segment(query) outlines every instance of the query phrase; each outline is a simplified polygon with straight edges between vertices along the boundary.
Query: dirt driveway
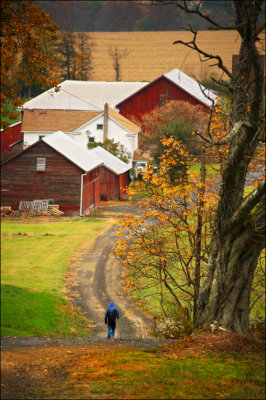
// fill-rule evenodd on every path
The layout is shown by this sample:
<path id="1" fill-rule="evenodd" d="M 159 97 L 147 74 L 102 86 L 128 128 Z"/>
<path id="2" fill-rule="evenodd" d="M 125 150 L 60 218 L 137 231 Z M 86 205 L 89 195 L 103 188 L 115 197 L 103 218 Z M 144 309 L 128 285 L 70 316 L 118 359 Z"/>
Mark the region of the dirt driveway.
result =
<path id="1" fill-rule="evenodd" d="M 75 277 L 68 286 L 70 298 L 74 305 L 78 305 L 86 317 L 91 321 L 93 326 L 92 337 L 102 338 L 106 337 L 107 328 L 104 323 L 104 317 L 106 309 L 111 301 L 115 302 L 120 314 L 120 318 L 117 324 L 116 335 L 117 338 L 145 338 L 151 336 L 149 332 L 150 328 L 150 322 L 146 316 L 137 310 L 128 297 L 122 295 L 122 288 L 120 283 L 121 267 L 117 265 L 117 261 L 113 254 L 113 249 L 116 237 L 113 225 L 109 230 L 95 240 L 92 246 L 83 250 L 79 258 L 79 262 L 75 264 Z M 108 218 L 117 216 L 126 211 L 136 213 L 136 206 L 129 202 L 107 202 L 102 205 L 95 213 L 94 217 Z"/>

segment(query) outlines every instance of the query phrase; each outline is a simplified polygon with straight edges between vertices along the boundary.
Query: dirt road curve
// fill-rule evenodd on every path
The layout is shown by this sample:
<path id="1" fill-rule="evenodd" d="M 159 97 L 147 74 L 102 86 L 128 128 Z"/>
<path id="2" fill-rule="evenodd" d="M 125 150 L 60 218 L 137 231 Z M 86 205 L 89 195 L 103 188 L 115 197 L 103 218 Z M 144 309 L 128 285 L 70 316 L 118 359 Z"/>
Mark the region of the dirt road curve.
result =
<path id="1" fill-rule="evenodd" d="M 117 266 L 117 263 L 112 252 L 115 240 L 115 233 L 114 226 L 105 233 L 97 238 L 92 246 L 82 251 L 77 268 L 77 280 L 70 288 L 70 293 L 74 292 L 78 293 L 79 297 L 72 297 L 73 303 L 79 306 L 84 314 L 91 320 L 94 326 L 93 328 L 92 337 L 102 338 L 106 337 L 107 328 L 104 323 L 104 315 L 106 310 L 111 300 L 115 303 L 120 313 L 120 318 L 117 324 L 116 335 L 117 338 L 142 338 L 149 337 L 149 320 L 141 313 L 137 310 L 129 299 L 121 294 L 122 290 L 120 284 L 121 266 Z M 95 216 L 108 217 L 111 212 L 113 216 L 126 210 L 130 212 L 134 212 L 133 206 L 126 202 L 119 205 L 109 205 L 101 207 Z"/>

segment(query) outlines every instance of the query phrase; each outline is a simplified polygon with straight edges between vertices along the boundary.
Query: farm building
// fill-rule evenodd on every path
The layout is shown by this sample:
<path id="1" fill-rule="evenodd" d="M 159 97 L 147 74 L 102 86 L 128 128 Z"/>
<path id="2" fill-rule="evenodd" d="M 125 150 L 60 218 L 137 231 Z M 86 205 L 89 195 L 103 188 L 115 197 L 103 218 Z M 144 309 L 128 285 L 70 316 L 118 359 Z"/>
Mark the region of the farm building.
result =
<path id="1" fill-rule="evenodd" d="M 6 129 L 1 129 L 1 152 L 4 153 L 10 153 L 14 147 L 16 145 L 22 142 L 23 140 L 22 131 L 21 133 L 22 126 L 22 122 L 18 122 L 14 124 L 13 124 Z"/>
<path id="2" fill-rule="evenodd" d="M 59 205 L 59 209 L 67 213 L 74 213 L 82 216 L 87 214 L 93 209 L 98 207 L 100 202 L 100 168 L 103 163 L 95 154 L 81 148 L 62 132 L 59 131 L 42 138 L 15 156 L 4 162 L 1 166 L 1 206 L 11 206 L 12 210 L 17 210 L 21 201 L 28 201 L 48 199 Z"/>
<path id="3" fill-rule="evenodd" d="M 100 146 L 90 150 L 91 154 L 92 153 L 102 160 L 104 164 L 100 169 L 100 188 L 101 200 L 122 200 L 126 198 L 126 195 L 124 189 L 128 186 L 129 180 L 129 172 L 130 166 L 119 159 L 104 149 Z"/>
<path id="4" fill-rule="evenodd" d="M 102 142 L 107 138 L 120 143 L 130 155 L 130 165 L 132 162 L 134 151 L 138 146 L 138 134 L 141 128 L 130 121 L 105 104 L 104 111 L 67 110 L 51 109 L 25 109 L 23 118 L 22 129 L 24 137 L 24 145 L 30 145 L 38 141 L 41 137 L 49 135 L 53 132 L 60 130 L 67 134 L 76 144 L 86 149 L 89 142 Z"/>
<path id="5" fill-rule="evenodd" d="M 201 105 L 207 108 L 211 107 L 212 101 L 216 101 L 216 95 L 212 92 L 204 87 L 187 75 L 178 69 L 176 68 L 163 75 L 141 88 L 136 92 L 135 92 L 115 105 L 119 109 L 119 113 L 127 118 L 131 118 L 133 116 L 137 118 L 144 114 L 149 112 L 157 106 L 161 106 L 170 100 L 178 100 L 187 101 L 193 105 Z"/>
<path id="6" fill-rule="evenodd" d="M 115 108 L 115 105 L 131 95 L 146 85 L 149 82 L 110 82 L 66 80 L 58 85 L 58 88 L 52 88 L 39 95 L 23 104 L 22 110 L 68 110 L 91 111 L 98 111 L 102 112 L 104 108 L 104 104 L 108 103 L 111 108 Z"/>

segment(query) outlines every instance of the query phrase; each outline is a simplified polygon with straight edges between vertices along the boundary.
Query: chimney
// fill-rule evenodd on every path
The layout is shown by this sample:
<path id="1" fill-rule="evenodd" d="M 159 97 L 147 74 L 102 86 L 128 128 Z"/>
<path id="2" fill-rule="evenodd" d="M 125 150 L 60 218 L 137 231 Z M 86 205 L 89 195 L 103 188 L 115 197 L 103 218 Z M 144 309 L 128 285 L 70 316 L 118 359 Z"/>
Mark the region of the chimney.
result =
<path id="1" fill-rule="evenodd" d="M 109 104 L 105 103 L 104 108 L 104 126 L 103 137 L 103 141 L 105 141 L 108 137 L 108 105 Z"/>

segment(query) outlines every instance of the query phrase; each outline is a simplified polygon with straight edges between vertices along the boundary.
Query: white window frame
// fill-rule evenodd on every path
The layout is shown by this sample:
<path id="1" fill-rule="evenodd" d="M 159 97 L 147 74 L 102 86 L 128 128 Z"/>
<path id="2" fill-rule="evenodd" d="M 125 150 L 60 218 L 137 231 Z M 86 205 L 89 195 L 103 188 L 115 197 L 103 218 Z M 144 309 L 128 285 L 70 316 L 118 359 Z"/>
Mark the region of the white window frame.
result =
<path id="1" fill-rule="evenodd" d="M 36 160 L 36 171 L 39 172 L 46 171 L 46 157 L 37 157 Z"/>

